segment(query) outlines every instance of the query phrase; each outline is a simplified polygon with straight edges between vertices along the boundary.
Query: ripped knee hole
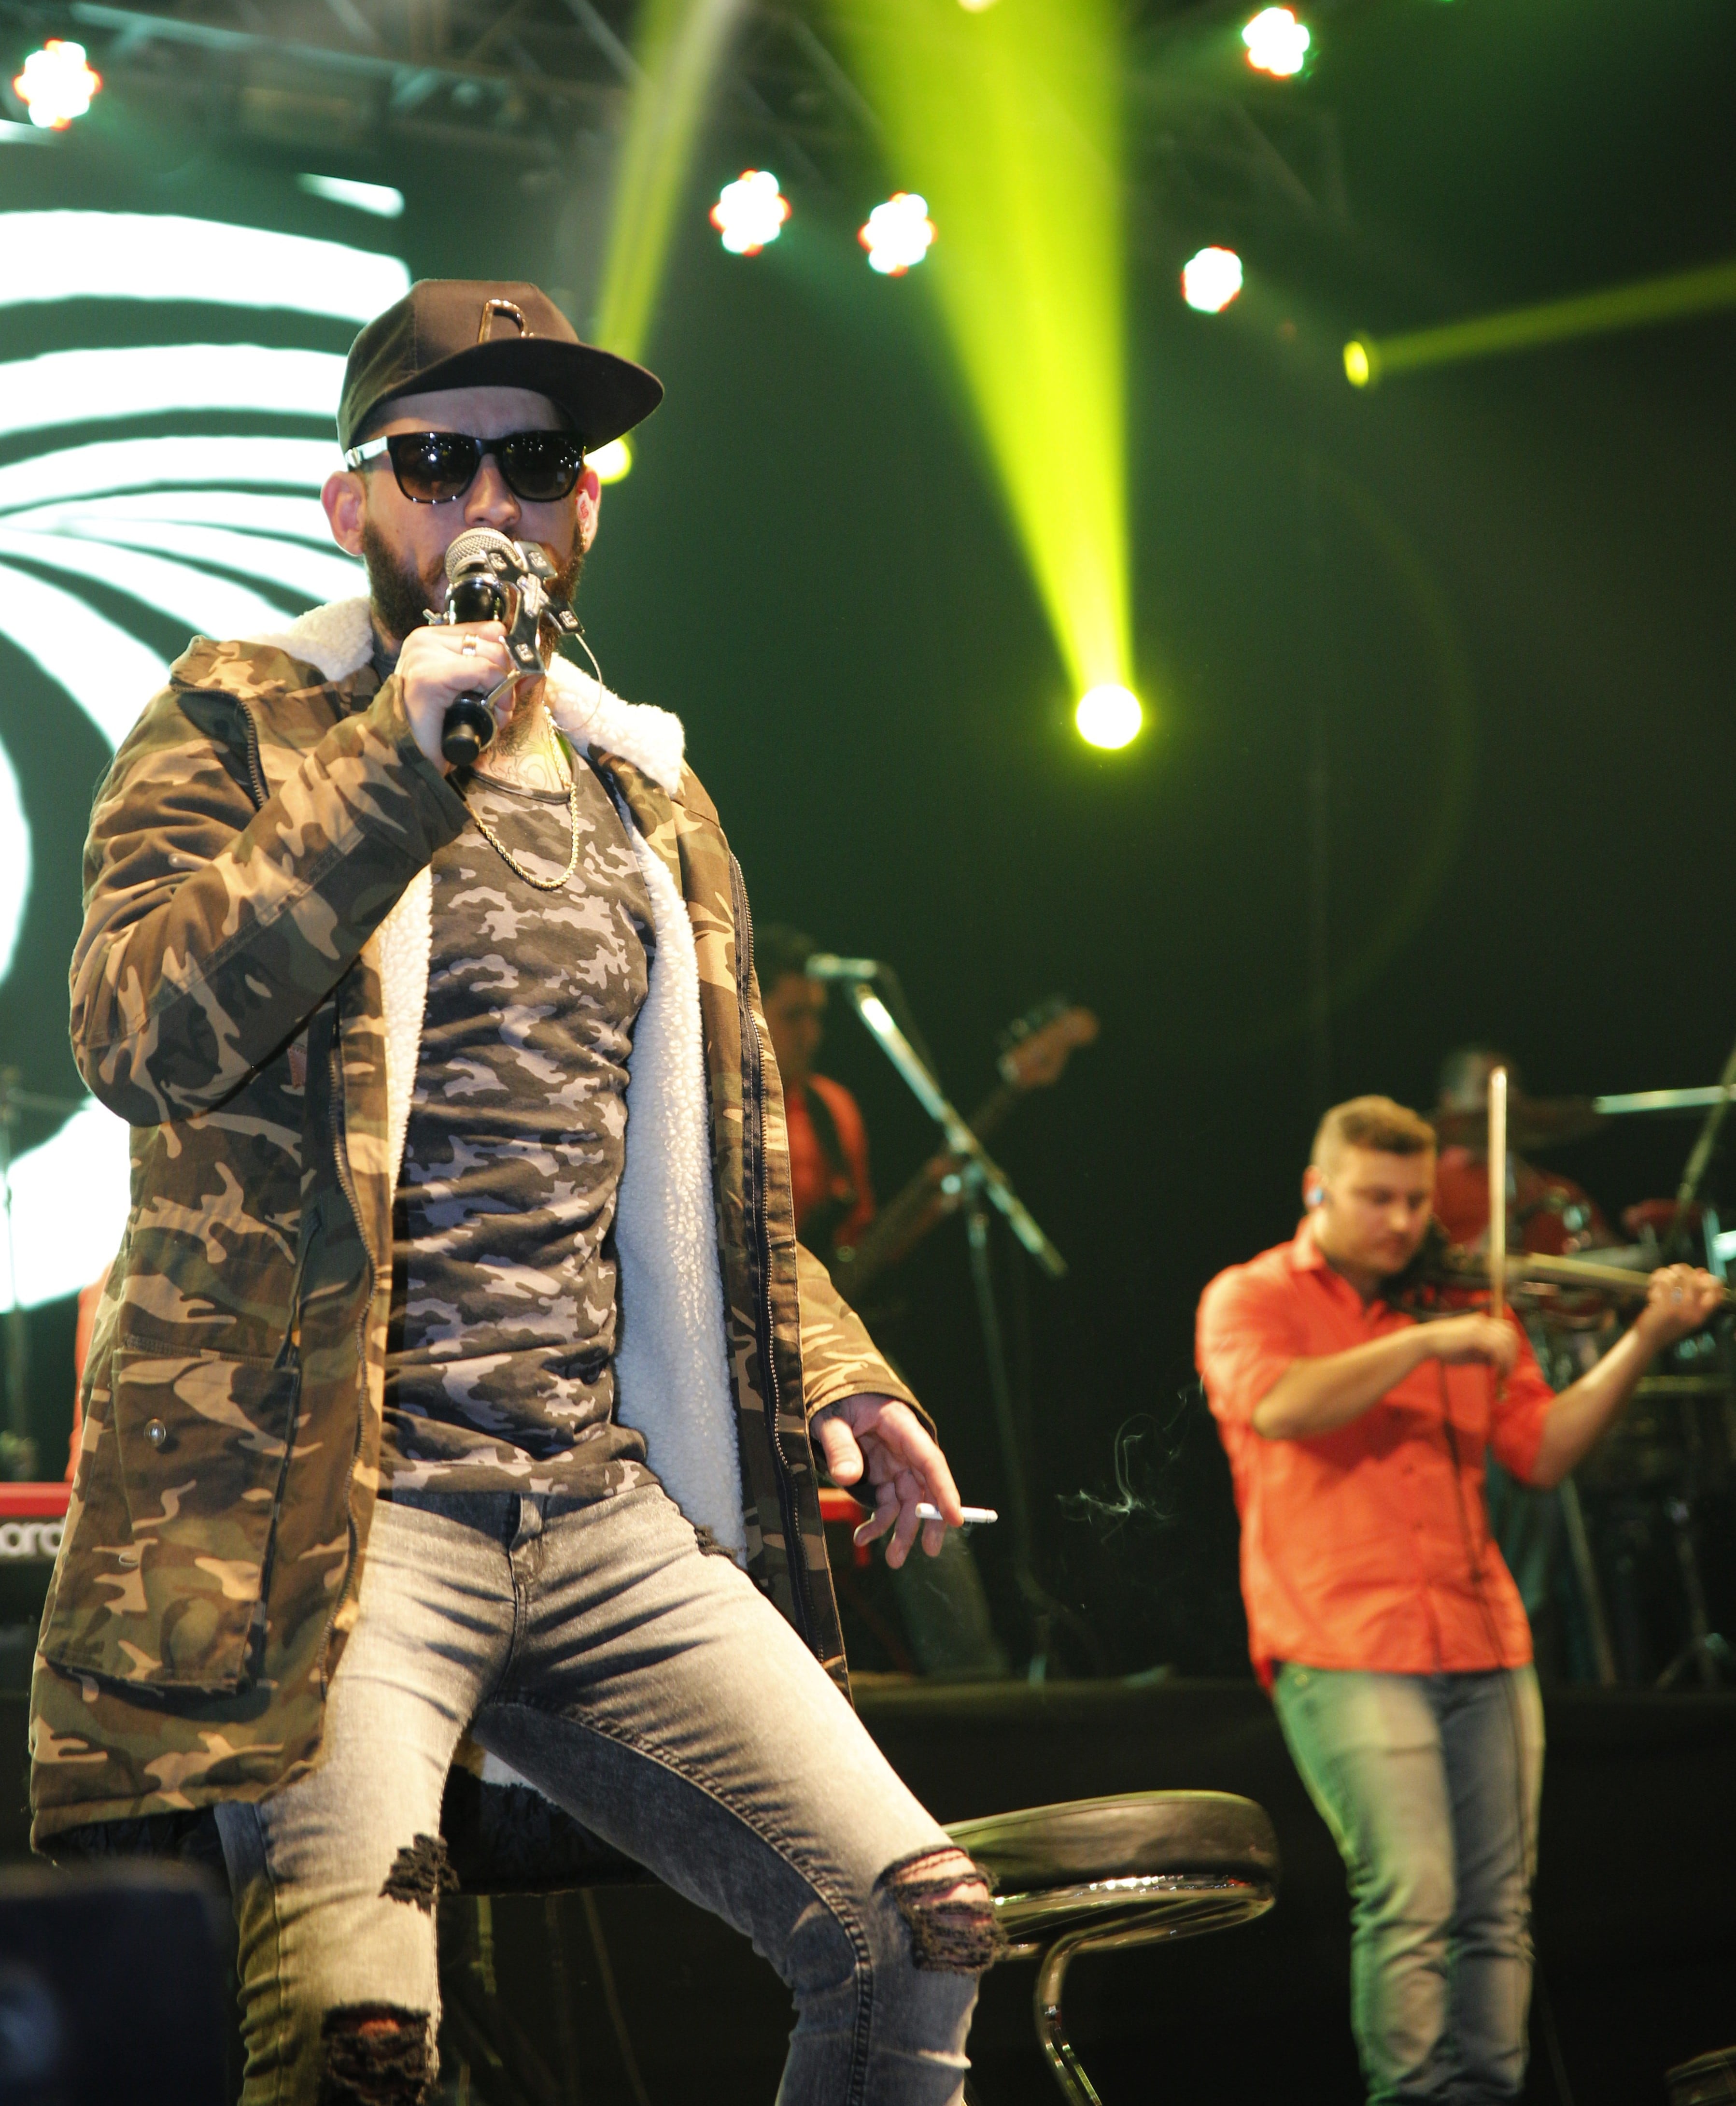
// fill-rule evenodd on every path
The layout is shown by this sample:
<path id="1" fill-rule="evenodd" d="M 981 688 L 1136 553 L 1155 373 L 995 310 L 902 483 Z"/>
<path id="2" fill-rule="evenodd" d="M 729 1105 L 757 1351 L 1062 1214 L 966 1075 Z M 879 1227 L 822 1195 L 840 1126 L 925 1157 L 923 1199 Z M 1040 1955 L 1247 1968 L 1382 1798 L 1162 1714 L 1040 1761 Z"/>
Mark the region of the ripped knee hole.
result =
<path id="1" fill-rule="evenodd" d="M 878 1883 L 888 1889 L 909 1931 L 915 1964 L 919 1969 L 977 1974 L 993 1965 L 1004 1944 L 985 1878 L 966 1852 L 948 1846 L 919 1853 L 888 1868 Z"/>
<path id="2" fill-rule="evenodd" d="M 337 2007 L 327 2012 L 322 2023 L 319 2106 L 425 2106 L 435 2072 L 428 2013 L 387 2004 L 377 2003 Z"/>
<path id="3" fill-rule="evenodd" d="M 411 1904 L 432 1914 L 442 1894 L 459 1890 L 460 1882 L 449 1863 L 446 1845 L 443 1836 L 418 1834 L 409 1845 L 400 1848 L 381 1891 L 381 1898 Z"/>

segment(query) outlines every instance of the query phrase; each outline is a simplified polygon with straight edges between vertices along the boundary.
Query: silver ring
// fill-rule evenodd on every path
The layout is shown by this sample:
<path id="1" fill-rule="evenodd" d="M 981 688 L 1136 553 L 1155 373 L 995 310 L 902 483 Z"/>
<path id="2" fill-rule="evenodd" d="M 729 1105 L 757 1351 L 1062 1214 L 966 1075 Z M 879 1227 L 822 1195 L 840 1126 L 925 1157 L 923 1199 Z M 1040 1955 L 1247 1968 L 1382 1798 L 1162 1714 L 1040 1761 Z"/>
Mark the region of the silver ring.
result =
<path id="1" fill-rule="evenodd" d="M 1684 1297 L 1684 1292 L 1680 1287 L 1672 1290 L 1671 1299 L 1676 1302 L 1680 1302 Z"/>

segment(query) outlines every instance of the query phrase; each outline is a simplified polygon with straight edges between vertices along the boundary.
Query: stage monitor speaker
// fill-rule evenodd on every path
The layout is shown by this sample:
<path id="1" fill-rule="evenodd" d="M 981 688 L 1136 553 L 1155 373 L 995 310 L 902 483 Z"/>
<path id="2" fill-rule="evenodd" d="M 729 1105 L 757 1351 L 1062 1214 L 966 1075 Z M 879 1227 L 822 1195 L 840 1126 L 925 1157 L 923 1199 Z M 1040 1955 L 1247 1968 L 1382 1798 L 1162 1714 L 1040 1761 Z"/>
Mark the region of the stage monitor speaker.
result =
<path id="1" fill-rule="evenodd" d="M 92 1871 L 22 1867 L 0 1872 L 0 2106 L 225 2106 L 224 2031 L 226 1902 L 204 1877 L 178 1866 L 140 1865 Z"/>

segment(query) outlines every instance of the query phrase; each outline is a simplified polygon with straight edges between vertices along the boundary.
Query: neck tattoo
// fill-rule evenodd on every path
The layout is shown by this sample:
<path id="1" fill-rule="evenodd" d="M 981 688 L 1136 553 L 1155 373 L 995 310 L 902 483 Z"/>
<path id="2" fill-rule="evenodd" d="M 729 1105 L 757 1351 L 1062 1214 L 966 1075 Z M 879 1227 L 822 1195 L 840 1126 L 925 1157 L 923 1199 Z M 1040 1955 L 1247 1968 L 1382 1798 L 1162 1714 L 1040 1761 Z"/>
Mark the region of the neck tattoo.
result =
<path id="1" fill-rule="evenodd" d="M 474 773 L 516 788 L 553 793 L 566 793 L 572 784 L 572 773 L 540 697 L 530 706 L 517 709 L 477 759 Z"/>

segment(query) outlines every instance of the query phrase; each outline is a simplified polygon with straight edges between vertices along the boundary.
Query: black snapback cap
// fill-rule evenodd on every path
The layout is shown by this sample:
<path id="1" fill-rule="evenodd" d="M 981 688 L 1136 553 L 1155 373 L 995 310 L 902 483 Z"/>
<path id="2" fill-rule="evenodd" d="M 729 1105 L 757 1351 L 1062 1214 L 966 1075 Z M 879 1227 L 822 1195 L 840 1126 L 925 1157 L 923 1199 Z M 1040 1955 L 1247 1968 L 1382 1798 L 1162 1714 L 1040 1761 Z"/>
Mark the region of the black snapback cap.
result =
<path id="1" fill-rule="evenodd" d="M 663 397 L 663 384 L 646 368 L 579 340 L 572 325 L 545 293 L 529 282 L 436 280 L 418 280 L 401 299 L 365 325 L 350 347 L 338 417 L 339 444 L 347 450 L 371 413 L 394 396 L 477 385 L 515 387 L 540 392 L 562 407 L 584 445 L 593 449 L 625 433 L 654 410 Z"/>

